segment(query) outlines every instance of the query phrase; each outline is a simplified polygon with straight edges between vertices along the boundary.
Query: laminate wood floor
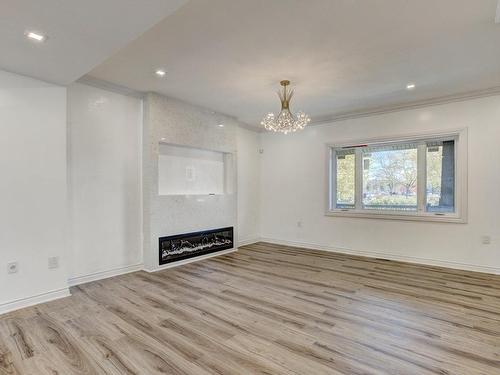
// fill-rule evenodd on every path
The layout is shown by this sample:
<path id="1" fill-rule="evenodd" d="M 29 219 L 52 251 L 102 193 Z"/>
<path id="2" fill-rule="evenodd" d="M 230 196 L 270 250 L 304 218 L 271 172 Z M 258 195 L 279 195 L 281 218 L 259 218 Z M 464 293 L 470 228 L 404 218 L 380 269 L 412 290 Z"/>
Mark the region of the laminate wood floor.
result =
<path id="1" fill-rule="evenodd" d="M 72 288 L 71 297 L 0 316 L 0 374 L 370 374 L 500 374 L 500 277 L 477 273 L 351 256 L 259 243 L 241 248 L 239 252 L 155 273 L 137 272 Z"/>

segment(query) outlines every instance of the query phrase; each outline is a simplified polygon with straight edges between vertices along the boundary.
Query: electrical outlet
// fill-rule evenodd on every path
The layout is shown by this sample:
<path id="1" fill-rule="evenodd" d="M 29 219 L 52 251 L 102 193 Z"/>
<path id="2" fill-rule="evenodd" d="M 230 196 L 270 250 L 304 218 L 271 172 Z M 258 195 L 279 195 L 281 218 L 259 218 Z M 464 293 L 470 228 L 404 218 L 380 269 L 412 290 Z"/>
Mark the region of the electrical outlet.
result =
<path id="1" fill-rule="evenodd" d="M 487 235 L 483 235 L 481 238 L 482 245 L 483 244 L 487 245 L 491 244 L 491 237 Z"/>
<path id="2" fill-rule="evenodd" d="M 48 268 L 51 269 L 55 269 L 59 267 L 59 257 L 49 257 L 48 260 Z"/>
<path id="3" fill-rule="evenodd" d="M 11 262 L 7 264 L 7 269 L 9 274 L 13 274 L 18 272 L 19 270 L 19 266 L 18 262 Z"/>

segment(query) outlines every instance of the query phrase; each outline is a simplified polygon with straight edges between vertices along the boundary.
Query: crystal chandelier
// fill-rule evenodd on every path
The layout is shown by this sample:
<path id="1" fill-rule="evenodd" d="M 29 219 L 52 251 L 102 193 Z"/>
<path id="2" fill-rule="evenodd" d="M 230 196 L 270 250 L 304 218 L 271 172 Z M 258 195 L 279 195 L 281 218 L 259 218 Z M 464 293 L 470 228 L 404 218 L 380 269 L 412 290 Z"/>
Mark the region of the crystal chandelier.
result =
<path id="1" fill-rule="evenodd" d="M 279 83 L 283 86 L 283 91 L 278 93 L 281 103 L 281 110 L 277 117 L 272 113 L 267 114 L 261 123 L 265 128 L 267 130 L 277 132 L 281 132 L 285 134 L 303 129 L 310 121 L 310 117 L 300 110 L 295 116 L 290 112 L 289 103 L 293 95 L 293 90 L 289 91 L 287 87 L 291 82 L 287 80 L 283 80 Z"/>

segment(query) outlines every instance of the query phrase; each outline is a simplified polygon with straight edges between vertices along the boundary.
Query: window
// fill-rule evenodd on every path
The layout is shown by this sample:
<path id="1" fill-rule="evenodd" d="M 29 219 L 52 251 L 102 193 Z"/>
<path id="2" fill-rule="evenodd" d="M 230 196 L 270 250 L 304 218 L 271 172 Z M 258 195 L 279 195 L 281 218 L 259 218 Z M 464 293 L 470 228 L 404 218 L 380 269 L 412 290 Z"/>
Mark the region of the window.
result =
<path id="1" fill-rule="evenodd" d="M 440 142 L 428 142 L 426 150 L 426 207 L 428 212 L 454 212 L 455 162 L 455 142 L 452 140 Z"/>
<path id="2" fill-rule="evenodd" d="M 457 168 L 459 162 L 466 166 L 466 135 L 464 130 L 456 133 L 415 137 L 398 140 L 391 139 L 372 142 L 356 142 L 350 145 L 329 145 L 329 205 L 328 214 L 347 216 L 397 218 L 416 220 L 451 221 L 460 222 L 465 221 L 466 202 L 466 170 Z"/>
<path id="3" fill-rule="evenodd" d="M 417 144 L 413 143 L 403 143 L 394 145 L 367 147 L 361 149 L 363 164 L 363 184 L 362 207 L 370 210 L 384 210 L 417 211 Z"/>
<path id="4" fill-rule="evenodd" d="M 339 208 L 355 208 L 355 153 L 353 149 L 348 149 L 346 150 L 338 150 L 336 153 L 336 169 L 337 173 L 336 198 L 336 206 Z"/>

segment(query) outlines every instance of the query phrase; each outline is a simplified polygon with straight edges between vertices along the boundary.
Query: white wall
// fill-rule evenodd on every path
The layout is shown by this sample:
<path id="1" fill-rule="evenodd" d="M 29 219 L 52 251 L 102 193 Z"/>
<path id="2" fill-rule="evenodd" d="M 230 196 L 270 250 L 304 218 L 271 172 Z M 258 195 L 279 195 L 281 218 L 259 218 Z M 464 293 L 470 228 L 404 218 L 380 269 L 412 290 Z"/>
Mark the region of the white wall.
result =
<path id="1" fill-rule="evenodd" d="M 0 313 L 30 303 L 67 295 L 68 275 L 74 283 L 139 268 L 143 260 L 141 235 L 142 203 L 149 217 L 143 219 L 149 247 L 149 267 L 154 270 L 157 259 L 157 236 L 218 226 L 235 225 L 239 243 L 251 242 L 260 237 L 266 240 L 319 248 L 500 273 L 500 229 L 498 225 L 500 170 L 497 165 L 500 158 L 500 96 L 479 99 L 344 121 L 320 126 L 312 126 L 302 132 L 285 136 L 266 133 L 259 134 L 239 127 L 237 121 L 185 103 L 151 94 L 155 108 L 150 107 L 144 124 L 146 160 L 144 178 L 148 190 L 141 203 L 142 100 L 79 84 L 70 85 L 66 106 L 66 88 L 0 71 L 0 268 Z M 357 139 L 410 134 L 468 127 L 469 197 L 468 224 L 416 222 L 331 217 L 325 216 L 325 144 Z M 158 146 L 163 137 L 164 142 L 235 153 L 237 163 L 237 193 L 218 197 L 158 197 L 157 182 L 154 172 Z M 19 273 L 7 275 L 7 262 L 19 261 Z M 61 267 L 48 270 L 48 257 L 59 257 Z M 491 245 L 483 245 L 480 238 L 485 235 L 492 236 Z M 67 222 L 72 225 L 67 237 Z M 225 128 L 216 126 L 223 121 Z M 68 190 L 70 213 L 68 217 Z M 69 143 L 66 149 L 67 130 Z"/>
<path id="2" fill-rule="evenodd" d="M 245 129 L 240 127 L 237 132 L 237 171 L 238 201 L 238 240 L 240 244 L 255 242 L 259 238 L 260 190 L 260 160 L 261 156 L 259 152 L 260 146 L 260 133 Z"/>
<path id="3" fill-rule="evenodd" d="M 66 254 L 67 250 L 65 234 L 67 218 L 66 179 L 66 89 L 62 87 L 2 71 L 0 71 L 0 276 L 0 313 L 22 305 L 22 299 L 35 297 L 40 301 L 67 294 Z M 7 274 L 7 262 L 19 261 L 19 272 L 15 274 Z M 56 269 L 48 269 L 48 257 L 59 257 L 60 266 Z"/>
<path id="4" fill-rule="evenodd" d="M 142 100 L 81 84 L 72 84 L 68 89 L 68 134 L 69 186 L 71 225 L 70 238 L 71 242 L 70 273 L 71 284 L 102 276 L 142 264 L 141 183 L 141 164 Z"/>
<path id="5" fill-rule="evenodd" d="M 320 126 L 311 126 L 302 132 L 286 135 L 262 134 L 261 197 L 261 235 L 265 239 L 339 251 L 364 253 L 369 255 L 418 261 L 464 268 L 471 266 L 475 269 L 492 272 L 500 272 L 500 230 L 498 217 L 500 210 L 500 169 L 498 165 L 500 158 L 500 96 L 472 100 L 342 121 Z M 325 144 L 358 139 L 407 134 L 468 127 L 469 154 L 468 183 L 469 212 L 467 224 L 392 221 L 388 220 L 330 217 L 324 215 L 326 206 L 325 197 L 326 180 L 325 155 Z M 491 245 L 483 245 L 480 237 L 484 235 L 490 235 L 492 239 Z M 303 224 L 298 228 L 297 221 Z"/>

